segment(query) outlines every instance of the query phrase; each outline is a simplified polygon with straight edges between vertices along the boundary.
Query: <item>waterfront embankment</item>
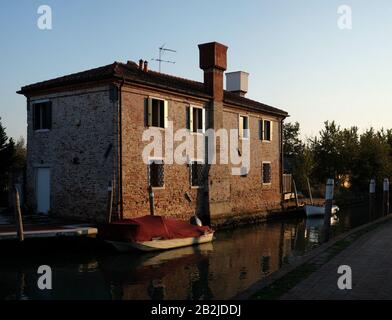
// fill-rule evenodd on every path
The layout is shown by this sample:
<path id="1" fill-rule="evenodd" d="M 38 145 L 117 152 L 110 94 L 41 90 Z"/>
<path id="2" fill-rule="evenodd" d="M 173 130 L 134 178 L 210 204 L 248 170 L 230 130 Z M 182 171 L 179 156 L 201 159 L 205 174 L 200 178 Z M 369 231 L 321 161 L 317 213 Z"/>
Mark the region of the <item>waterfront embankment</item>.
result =
<path id="1" fill-rule="evenodd" d="M 332 240 L 309 252 L 293 263 L 285 267 L 256 283 L 240 294 L 235 297 L 239 299 L 286 299 L 290 300 L 303 299 L 329 300 L 350 299 L 392 299 L 392 271 L 392 249 L 390 245 L 392 238 L 392 216 L 388 215 L 342 234 Z M 337 272 L 340 266 L 349 266 L 351 270 L 352 282 L 352 289 L 341 290 L 338 286 L 338 280 L 341 275 Z"/>

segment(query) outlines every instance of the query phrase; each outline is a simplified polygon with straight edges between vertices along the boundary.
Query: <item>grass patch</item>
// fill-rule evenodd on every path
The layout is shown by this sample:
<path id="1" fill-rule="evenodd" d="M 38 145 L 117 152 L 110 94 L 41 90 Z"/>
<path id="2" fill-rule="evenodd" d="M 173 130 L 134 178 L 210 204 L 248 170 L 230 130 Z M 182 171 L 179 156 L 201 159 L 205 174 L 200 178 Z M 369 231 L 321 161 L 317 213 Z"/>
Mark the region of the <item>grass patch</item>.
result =
<path id="1" fill-rule="evenodd" d="M 305 263 L 295 269 L 276 281 L 272 284 L 263 289 L 250 298 L 252 299 L 265 300 L 273 300 L 278 299 L 282 295 L 288 291 L 298 283 L 306 278 L 312 273 L 318 269 L 314 264 L 309 263 Z"/>

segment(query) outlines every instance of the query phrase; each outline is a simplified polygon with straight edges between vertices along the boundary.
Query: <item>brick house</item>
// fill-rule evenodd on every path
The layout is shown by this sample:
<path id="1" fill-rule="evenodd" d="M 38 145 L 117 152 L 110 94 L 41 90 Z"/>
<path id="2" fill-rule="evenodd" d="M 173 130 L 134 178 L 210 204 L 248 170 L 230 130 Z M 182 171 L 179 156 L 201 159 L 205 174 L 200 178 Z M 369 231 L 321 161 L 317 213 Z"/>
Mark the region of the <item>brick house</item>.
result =
<path id="1" fill-rule="evenodd" d="M 285 111 L 245 98 L 248 74 L 243 72 L 226 73 L 226 91 L 223 87 L 223 78 L 227 63 L 226 59 L 227 47 L 215 42 L 199 45 L 200 57 L 200 67 L 204 72 L 204 83 L 184 79 L 149 70 L 146 62 L 115 63 L 101 67 L 22 87 L 18 93 L 27 96 L 27 174 L 26 201 L 31 209 L 38 212 L 87 221 L 103 221 L 106 216 L 108 199 L 107 192 L 109 183 L 113 183 L 113 213 L 124 218 L 149 214 L 149 184 L 153 187 L 155 198 L 155 214 L 187 219 L 196 214 L 201 218 L 215 224 L 263 216 L 272 210 L 279 210 L 282 202 L 282 122 L 287 115 Z M 147 164 L 142 161 L 142 152 L 149 142 L 142 139 L 143 133 L 149 127 L 165 128 L 170 120 L 175 131 L 184 128 L 194 134 L 192 139 L 209 129 L 239 129 L 239 153 L 244 139 L 250 142 L 250 166 L 246 174 L 231 175 L 232 164 L 204 164 L 202 159 L 192 159 L 186 164 L 167 164 L 161 159 L 153 159 Z M 220 155 L 220 140 L 217 139 L 216 157 Z M 173 142 L 175 147 L 181 142 Z"/>

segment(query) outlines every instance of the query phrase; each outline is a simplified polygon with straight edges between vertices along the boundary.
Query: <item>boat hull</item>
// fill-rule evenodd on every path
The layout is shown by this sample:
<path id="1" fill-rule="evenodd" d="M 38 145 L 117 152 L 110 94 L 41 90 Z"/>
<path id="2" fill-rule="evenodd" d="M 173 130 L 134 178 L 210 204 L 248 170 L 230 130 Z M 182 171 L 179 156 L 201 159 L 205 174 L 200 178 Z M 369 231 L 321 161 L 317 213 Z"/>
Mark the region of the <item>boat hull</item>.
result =
<path id="1" fill-rule="evenodd" d="M 125 252 L 130 251 L 135 249 L 143 251 L 155 251 L 172 249 L 182 247 L 196 245 L 211 242 L 213 238 L 214 233 L 212 232 L 201 236 L 197 238 L 193 237 L 178 239 L 180 238 L 173 239 L 161 240 L 157 240 L 138 242 L 126 242 L 114 241 L 106 240 L 110 243 L 120 252 Z"/>
<path id="2" fill-rule="evenodd" d="M 326 215 L 325 214 L 325 206 L 319 206 L 309 205 L 305 205 L 305 210 L 307 217 L 318 216 Z M 333 204 L 331 212 L 332 214 L 336 214 L 339 210 L 339 207 Z"/>

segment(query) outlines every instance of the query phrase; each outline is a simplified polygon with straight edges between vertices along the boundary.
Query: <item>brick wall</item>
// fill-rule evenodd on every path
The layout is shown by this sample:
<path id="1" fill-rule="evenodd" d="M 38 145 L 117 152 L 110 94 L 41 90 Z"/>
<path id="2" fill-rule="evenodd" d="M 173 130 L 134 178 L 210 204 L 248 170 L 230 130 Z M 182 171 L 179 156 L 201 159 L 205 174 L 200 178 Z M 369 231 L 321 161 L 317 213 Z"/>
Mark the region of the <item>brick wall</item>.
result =
<path id="1" fill-rule="evenodd" d="M 122 129 L 123 161 L 122 165 L 123 171 L 123 201 L 124 217 L 134 217 L 150 213 L 148 193 L 148 181 L 147 166 L 142 159 L 142 153 L 144 148 L 149 142 L 142 141 L 143 130 L 148 129 L 145 125 L 145 111 L 146 99 L 150 96 L 169 100 L 168 119 L 174 123 L 174 132 L 179 129 L 186 128 L 186 105 L 193 104 L 203 106 L 203 101 L 144 90 L 140 89 L 124 88 L 122 96 Z M 181 165 L 175 163 L 165 165 L 164 171 L 165 179 L 165 188 L 154 188 L 155 202 L 155 214 L 171 216 L 188 220 L 193 215 L 197 213 L 201 215 L 205 212 L 204 189 L 191 187 L 189 180 L 189 168 L 186 164 Z M 174 142 L 175 149 L 181 142 Z M 162 144 L 166 143 L 163 138 Z"/>
<path id="2" fill-rule="evenodd" d="M 238 113 L 249 115 L 250 123 L 251 156 L 250 171 L 247 177 L 233 176 L 229 173 L 229 193 L 230 211 L 216 218 L 230 219 L 230 217 L 259 213 L 263 214 L 267 211 L 279 209 L 281 197 L 280 190 L 280 120 L 272 116 L 267 116 L 257 113 L 248 113 L 230 106 L 225 106 L 223 114 L 223 127 L 228 129 L 232 128 L 238 129 Z M 142 135 L 145 128 L 145 112 L 146 99 L 151 96 L 168 100 L 169 120 L 174 122 L 174 132 L 178 129 L 184 128 L 186 123 L 186 106 L 192 104 L 208 106 L 205 101 L 137 88 L 124 88 L 122 99 L 123 161 L 123 200 L 125 217 L 132 217 L 149 213 L 147 165 L 142 161 L 142 150 L 149 142 L 142 141 Z M 171 164 L 173 165 L 165 165 L 165 187 L 161 189 L 154 189 L 156 214 L 172 216 L 188 220 L 195 213 L 202 216 L 208 213 L 206 189 L 195 189 L 190 187 L 189 178 L 189 169 L 187 165 Z M 271 120 L 273 124 L 272 142 L 259 141 L 258 122 L 261 118 Z M 261 180 L 261 167 L 262 161 L 270 161 L 272 168 L 272 180 L 270 185 L 262 185 Z M 227 165 L 225 170 L 231 170 L 231 165 Z M 174 144 L 175 149 L 179 142 Z"/>
<path id="3" fill-rule="evenodd" d="M 40 167 L 50 167 L 50 214 L 84 220 L 104 220 L 106 212 L 108 182 L 115 177 L 117 163 L 116 158 L 117 142 L 117 102 L 110 100 L 110 86 L 75 91 L 64 92 L 31 98 L 27 113 L 28 128 L 27 133 L 27 190 L 28 204 L 33 211 L 36 207 L 36 194 L 35 190 L 36 176 L 36 169 Z M 41 99 L 49 99 L 52 103 L 52 130 L 40 132 L 33 130 L 32 105 Z M 110 144 L 112 144 L 111 151 L 105 156 Z M 74 163 L 75 157 L 78 164 Z"/>
<path id="4" fill-rule="evenodd" d="M 281 199 L 280 186 L 280 123 L 279 119 L 271 116 L 246 112 L 227 107 L 224 113 L 224 127 L 234 128 L 238 127 L 238 114 L 249 116 L 250 142 L 250 171 L 246 177 L 230 175 L 231 201 L 233 214 L 252 213 L 271 210 L 279 208 Z M 263 141 L 259 139 L 259 119 L 269 120 L 272 121 L 272 141 Z M 271 162 L 271 184 L 266 185 L 262 183 L 262 161 Z M 228 165 L 231 171 L 232 165 Z"/>

